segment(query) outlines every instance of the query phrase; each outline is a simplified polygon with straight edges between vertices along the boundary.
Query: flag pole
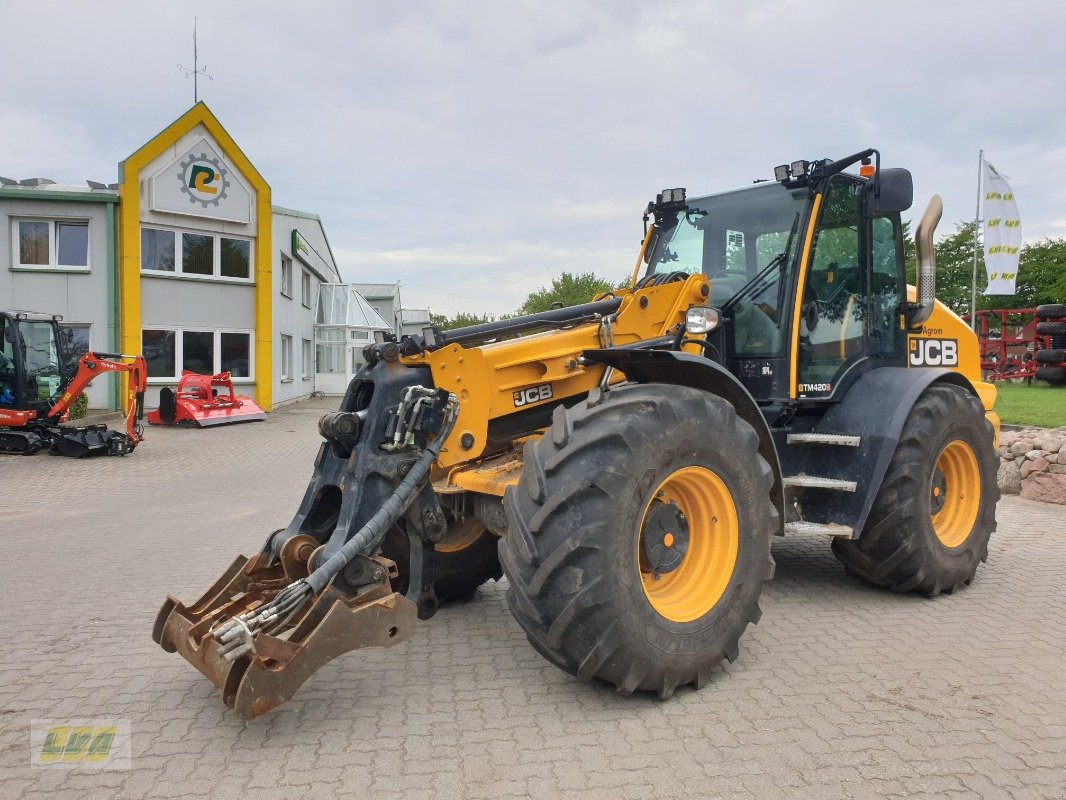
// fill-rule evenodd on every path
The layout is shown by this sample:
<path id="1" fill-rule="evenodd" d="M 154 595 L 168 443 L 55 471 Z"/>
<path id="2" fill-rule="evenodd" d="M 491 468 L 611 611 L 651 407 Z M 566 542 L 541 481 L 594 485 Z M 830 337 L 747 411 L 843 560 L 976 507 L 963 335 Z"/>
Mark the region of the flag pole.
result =
<path id="1" fill-rule="evenodd" d="M 979 156 L 977 183 L 977 193 L 974 226 L 974 244 L 972 278 L 970 320 L 972 329 L 977 331 L 976 309 L 977 275 L 979 242 L 978 238 L 980 222 L 981 196 L 981 188 L 983 168 L 983 149 L 980 149 Z"/>

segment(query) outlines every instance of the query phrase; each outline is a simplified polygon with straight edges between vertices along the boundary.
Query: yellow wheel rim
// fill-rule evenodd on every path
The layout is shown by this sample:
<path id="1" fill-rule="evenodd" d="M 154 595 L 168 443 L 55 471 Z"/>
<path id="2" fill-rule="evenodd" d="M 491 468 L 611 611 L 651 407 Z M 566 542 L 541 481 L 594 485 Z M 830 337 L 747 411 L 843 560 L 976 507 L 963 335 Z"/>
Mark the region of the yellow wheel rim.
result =
<path id="1" fill-rule="evenodd" d="M 471 516 L 450 525 L 444 538 L 434 546 L 435 551 L 441 553 L 455 553 L 466 549 L 479 540 L 481 536 L 487 529 L 480 521 Z"/>
<path id="2" fill-rule="evenodd" d="M 941 543 L 950 549 L 959 546 L 968 538 L 974 526 L 980 507 L 981 495 L 980 471 L 976 456 L 972 448 L 962 440 L 953 440 L 947 444 L 938 457 L 930 484 L 931 519 L 934 531 Z"/>
<path id="3" fill-rule="evenodd" d="M 676 470 L 659 485 L 644 510 L 637 546 L 643 592 L 652 608 L 664 618 L 679 623 L 690 622 L 703 616 L 721 599 L 734 572 L 739 546 L 739 523 L 735 504 L 728 488 L 718 475 L 705 467 L 691 466 Z M 664 562 L 652 563 L 647 555 L 649 548 L 681 562 L 668 564 L 669 570 L 655 569 Z M 653 517 L 667 521 L 678 520 L 678 530 L 663 530 L 674 526 L 653 521 Z M 674 548 L 685 548 L 681 557 Z"/>

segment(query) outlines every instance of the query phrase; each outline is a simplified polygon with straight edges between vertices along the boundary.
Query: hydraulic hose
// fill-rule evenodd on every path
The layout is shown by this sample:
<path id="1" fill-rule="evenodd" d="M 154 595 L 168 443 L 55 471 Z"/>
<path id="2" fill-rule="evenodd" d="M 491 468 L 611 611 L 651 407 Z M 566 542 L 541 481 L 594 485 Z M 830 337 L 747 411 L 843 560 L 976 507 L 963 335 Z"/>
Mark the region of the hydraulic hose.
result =
<path id="1" fill-rule="evenodd" d="M 261 632 L 271 633 L 283 627 L 307 601 L 317 594 L 357 555 L 373 553 L 379 548 L 389 528 L 396 523 L 425 483 L 445 441 L 449 436 L 458 416 L 458 400 L 452 395 L 449 400 L 442 429 L 435 439 L 426 446 L 406 475 L 382 506 L 340 549 L 303 579 L 294 582 L 278 593 L 273 600 L 254 610 L 230 619 L 216 628 L 213 634 L 220 644 L 220 654 L 230 662 L 255 649 L 254 638 Z"/>

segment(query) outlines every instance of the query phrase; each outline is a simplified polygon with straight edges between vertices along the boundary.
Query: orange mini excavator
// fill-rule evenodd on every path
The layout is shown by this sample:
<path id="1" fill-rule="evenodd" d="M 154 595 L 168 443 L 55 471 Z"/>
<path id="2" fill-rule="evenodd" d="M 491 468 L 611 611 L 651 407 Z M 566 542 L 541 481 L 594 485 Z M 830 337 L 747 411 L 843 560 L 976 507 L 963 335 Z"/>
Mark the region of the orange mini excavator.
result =
<path id="1" fill-rule="evenodd" d="M 80 458 L 95 455 L 126 455 L 142 441 L 143 398 L 147 379 L 147 368 L 143 357 L 119 354 L 86 352 L 75 362 L 64 346 L 59 326 L 62 316 L 0 310 L 0 453 L 32 454 L 47 448 L 54 454 Z M 128 373 L 125 403 L 126 431 L 115 431 L 101 424 L 78 427 L 65 425 L 71 406 L 93 379 L 109 372 Z"/>

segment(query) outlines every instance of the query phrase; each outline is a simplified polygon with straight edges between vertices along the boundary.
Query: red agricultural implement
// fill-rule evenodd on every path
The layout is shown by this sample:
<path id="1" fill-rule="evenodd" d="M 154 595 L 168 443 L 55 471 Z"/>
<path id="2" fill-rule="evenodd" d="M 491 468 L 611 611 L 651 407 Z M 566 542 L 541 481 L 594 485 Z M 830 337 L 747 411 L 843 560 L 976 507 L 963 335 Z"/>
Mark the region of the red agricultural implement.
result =
<path id="1" fill-rule="evenodd" d="M 989 309 L 976 312 L 982 371 L 987 381 L 1010 381 L 1032 380 L 1036 375 L 1037 363 L 1035 359 L 1037 350 L 1049 348 L 1048 336 L 1037 335 L 1036 308 L 1021 309 Z"/>
<path id="2" fill-rule="evenodd" d="M 980 310 L 976 312 L 982 371 L 987 381 L 1030 381 L 1034 378 L 1047 382 L 1055 386 L 1066 385 L 1066 304 L 1050 303 L 1033 308 Z"/>
<path id="3" fill-rule="evenodd" d="M 147 414 L 148 423 L 155 425 L 176 425 L 184 427 L 204 427 L 265 419 L 265 412 L 248 396 L 235 394 L 230 372 L 225 372 L 214 375 L 204 375 L 184 370 L 176 389 L 165 387 L 160 390 L 159 408 Z"/>

